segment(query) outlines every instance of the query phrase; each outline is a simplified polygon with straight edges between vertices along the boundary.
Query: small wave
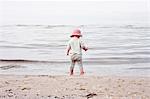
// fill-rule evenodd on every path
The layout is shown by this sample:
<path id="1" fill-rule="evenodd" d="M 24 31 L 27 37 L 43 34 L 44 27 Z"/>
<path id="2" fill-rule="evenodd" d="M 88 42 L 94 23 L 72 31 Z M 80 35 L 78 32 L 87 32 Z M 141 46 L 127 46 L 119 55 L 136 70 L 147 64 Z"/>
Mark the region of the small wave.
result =
<path id="1" fill-rule="evenodd" d="M 21 48 L 30 49 L 34 49 L 34 47 L 21 46 L 0 46 L 0 48 Z"/>
<path id="2" fill-rule="evenodd" d="M 146 26 L 140 26 L 128 25 L 124 25 L 126 26 L 121 26 L 121 28 L 130 29 L 150 29 L 150 27 Z"/>
<path id="3" fill-rule="evenodd" d="M 150 58 L 140 58 L 136 57 L 138 58 L 134 57 L 133 58 L 125 57 L 111 57 L 103 58 L 105 57 L 101 58 L 87 58 L 85 59 L 92 60 L 112 60 L 110 59 L 117 60 L 150 60 Z"/>
<path id="4" fill-rule="evenodd" d="M 117 57 L 110 57 L 106 58 L 102 57 L 104 58 L 86 58 L 84 59 L 84 63 L 89 65 L 89 64 L 104 65 L 110 65 L 125 64 L 130 64 L 145 63 L 150 63 L 150 58 L 133 58 Z M 60 63 L 64 64 L 69 63 L 71 62 L 68 60 L 56 59 L 58 60 L 34 60 L 18 59 L 0 59 L 0 62 L 11 62 L 9 63 L 13 62 L 28 63 L 47 63 L 58 64 L 62 64 Z"/>
<path id="5" fill-rule="evenodd" d="M 21 27 L 41 27 L 49 29 L 49 28 L 62 27 L 73 27 L 73 25 L 29 25 L 19 24 L 14 26 Z"/>
<path id="6" fill-rule="evenodd" d="M 43 48 L 57 48 L 55 47 L 59 48 L 67 46 L 64 44 L 50 43 L 52 44 L 26 44 L 24 45 L 28 47 L 26 48 L 33 48 L 37 49 L 42 47 Z"/>
<path id="7" fill-rule="evenodd" d="M 0 27 L 14 27 L 12 26 L 21 27 L 41 27 L 47 29 L 49 29 L 57 27 L 74 27 L 89 28 L 107 28 L 105 29 L 110 28 L 118 28 L 133 29 L 150 29 L 150 27 L 149 26 L 145 26 L 131 25 L 125 25 L 121 26 L 120 24 L 120 26 L 108 25 L 46 25 L 38 24 L 34 25 L 33 23 L 33 25 L 25 24 L 17 24 L 15 25 L 1 25 Z"/>
<path id="8" fill-rule="evenodd" d="M 14 25 L 0 25 L 0 27 L 41 27 L 47 29 L 58 27 L 77 27 L 74 25 L 39 25 L 41 24 L 34 25 L 30 24 L 32 25 L 28 24 L 18 24 Z"/>
<path id="9" fill-rule="evenodd" d="M 48 61 L 36 60 L 32 60 L 18 59 L 0 59 L 0 62 L 23 62 L 36 63 L 68 63 L 70 61 Z"/>
<path id="10" fill-rule="evenodd" d="M 119 57 L 110 57 L 106 58 L 86 58 L 86 60 L 90 60 L 92 62 L 96 63 L 109 65 L 118 64 L 131 64 L 144 63 L 150 63 L 150 58 L 133 58 Z"/>
<path id="11" fill-rule="evenodd" d="M 102 47 L 97 46 L 93 46 L 89 49 L 94 50 L 107 49 L 118 49 L 122 48 L 123 49 L 127 49 L 140 48 L 140 49 L 143 48 L 150 48 L 150 45 L 130 45 L 126 46 L 120 45 L 118 46 L 100 46 Z"/>
<path id="12" fill-rule="evenodd" d="M 57 27 L 76 27 L 72 25 L 45 25 L 44 28 L 49 29 Z"/>
<path id="13" fill-rule="evenodd" d="M 43 44 L 27 44 L 23 46 L 14 46 L 16 45 L 12 46 L 13 45 L 5 46 L 0 46 L 0 48 L 17 48 L 30 49 L 40 49 L 41 47 L 46 49 L 47 48 L 51 48 L 56 49 L 54 48 L 61 49 L 63 48 L 67 45 L 59 44 L 60 45 L 56 44 L 51 45 Z"/>
<path id="14" fill-rule="evenodd" d="M 133 68 L 129 68 L 127 69 L 134 70 L 150 70 L 150 67 L 131 67 Z"/>
<path id="15" fill-rule="evenodd" d="M 103 55 L 112 55 L 116 56 L 121 55 L 122 56 L 127 55 L 131 55 L 129 56 L 134 55 L 148 55 L 146 56 L 150 55 L 150 51 L 136 51 L 132 52 L 126 51 L 128 52 L 101 52 L 90 54 L 93 55 L 98 55 L 96 54 Z"/>
<path id="16" fill-rule="evenodd" d="M 0 59 L 0 61 L 13 62 L 39 62 L 34 60 L 29 60 L 17 59 Z"/>

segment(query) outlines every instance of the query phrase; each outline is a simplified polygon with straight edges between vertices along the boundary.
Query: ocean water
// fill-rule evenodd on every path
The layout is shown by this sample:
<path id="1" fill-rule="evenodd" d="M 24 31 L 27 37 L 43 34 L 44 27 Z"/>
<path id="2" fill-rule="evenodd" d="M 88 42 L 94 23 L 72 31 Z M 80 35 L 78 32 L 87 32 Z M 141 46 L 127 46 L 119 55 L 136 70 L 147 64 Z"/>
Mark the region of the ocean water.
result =
<path id="1" fill-rule="evenodd" d="M 0 26 L 0 74 L 66 74 L 68 73 L 70 58 L 69 60 L 69 56 L 66 56 L 66 45 L 70 37 L 69 37 L 74 28 L 80 28 L 84 37 L 81 38 L 90 49 L 86 52 L 83 51 L 83 63 L 87 74 L 109 75 L 129 75 L 150 76 L 150 26 L 146 25 L 140 25 L 124 24 L 122 25 L 6 25 Z M 13 66 L 18 68 L 3 69 L 4 66 Z M 76 69 L 77 73 L 80 70 Z"/>

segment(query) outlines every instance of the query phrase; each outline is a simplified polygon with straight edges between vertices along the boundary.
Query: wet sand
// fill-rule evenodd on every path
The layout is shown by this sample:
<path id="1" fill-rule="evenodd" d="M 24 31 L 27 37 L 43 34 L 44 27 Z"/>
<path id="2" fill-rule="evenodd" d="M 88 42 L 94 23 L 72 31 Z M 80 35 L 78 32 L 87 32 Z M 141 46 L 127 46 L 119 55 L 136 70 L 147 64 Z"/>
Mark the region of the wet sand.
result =
<path id="1" fill-rule="evenodd" d="M 73 76 L 64 75 L 60 76 L 42 75 L 0 75 L 0 99 L 150 99 L 150 79 L 149 77 L 145 77 L 125 76 L 86 76 L 88 75 L 80 76 L 77 75 Z"/>

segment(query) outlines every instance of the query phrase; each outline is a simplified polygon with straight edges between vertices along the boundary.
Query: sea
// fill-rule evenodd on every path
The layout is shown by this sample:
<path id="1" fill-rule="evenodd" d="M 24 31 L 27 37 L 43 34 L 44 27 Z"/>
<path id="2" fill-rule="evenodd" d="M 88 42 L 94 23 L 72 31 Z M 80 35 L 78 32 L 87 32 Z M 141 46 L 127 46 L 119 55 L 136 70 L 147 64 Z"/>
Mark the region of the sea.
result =
<path id="1" fill-rule="evenodd" d="M 83 65 L 86 75 L 112 75 L 121 76 L 119 75 L 128 76 L 150 76 L 150 26 L 148 25 L 131 24 L 107 25 L 96 24 L 76 25 L 42 25 L 38 24 L 34 25 L 17 24 L 15 25 L 1 25 L 0 28 L 0 74 L 28 75 L 68 75 L 69 71 L 70 63 L 70 56 L 66 56 L 66 49 L 67 43 L 73 30 L 77 28 L 81 30 L 83 35 L 82 39 L 86 46 L 88 46 L 89 50 L 85 52 L 83 50 Z M 79 67 L 76 63 L 75 70 L 75 75 L 79 75 Z"/>

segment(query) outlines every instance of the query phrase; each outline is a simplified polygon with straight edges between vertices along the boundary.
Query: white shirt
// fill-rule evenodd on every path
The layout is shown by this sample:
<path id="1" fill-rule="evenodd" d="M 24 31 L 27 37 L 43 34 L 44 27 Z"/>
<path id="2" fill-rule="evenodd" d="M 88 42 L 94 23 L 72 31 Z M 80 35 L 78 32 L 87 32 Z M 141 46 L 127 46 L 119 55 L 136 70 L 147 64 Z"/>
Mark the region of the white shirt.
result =
<path id="1" fill-rule="evenodd" d="M 71 55 L 76 53 L 82 55 L 82 48 L 86 47 L 84 45 L 84 43 L 79 39 L 81 38 L 73 37 L 69 40 L 67 48 L 71 48 L 70 53 Z"/>

